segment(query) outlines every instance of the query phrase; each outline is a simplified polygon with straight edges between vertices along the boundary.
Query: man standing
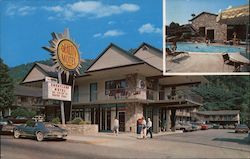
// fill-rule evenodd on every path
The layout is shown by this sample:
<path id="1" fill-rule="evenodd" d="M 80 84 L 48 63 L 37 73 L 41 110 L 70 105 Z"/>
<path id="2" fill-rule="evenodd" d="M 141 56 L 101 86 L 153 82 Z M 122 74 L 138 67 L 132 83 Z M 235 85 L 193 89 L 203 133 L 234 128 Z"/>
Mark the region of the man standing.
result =
<path id="1" fill-rule="evenodd" d="M 115 117 L 114 122 L 114 127 L 113 131 L 116 136 L 118 135 L 119 131 L 119 119 L 118 121 L 117 117 Z"/>
<path id="2" fill-rule="evenodd" d="M 150 134 L 150 138 L 152 138 L 152 120 L 151 122 L 150 118 L 148 118 L 147 127 L 147 136 L 149 132 Z"/>

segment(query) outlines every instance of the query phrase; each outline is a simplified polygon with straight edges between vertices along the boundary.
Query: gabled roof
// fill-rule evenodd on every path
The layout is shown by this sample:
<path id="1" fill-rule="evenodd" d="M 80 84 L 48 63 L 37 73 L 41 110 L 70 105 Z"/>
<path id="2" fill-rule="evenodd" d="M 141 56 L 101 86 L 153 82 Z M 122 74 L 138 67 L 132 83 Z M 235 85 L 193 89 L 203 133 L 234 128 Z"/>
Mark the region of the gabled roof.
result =
<path id="1" fill-rule="evenodd" d="M 162 71 L 163 67 L 162 69 L 163 65 L 162 67 L 163 61 L 163 54 L 162 50 L 158 49 L 159 48 L 154 47 L 151 45 L 144 42 L 134 51 L 133 55 L 135 56 L 146 63 L 147 64 L 156 69 L 160 71 Z M 152 50 L 154 51 L 146 52 L 140 52 L 139 54 L 139 50 L 142 49 L 144 50 L 144 46 L 146 50 L 147 49 Z M 148 58 L 149 56 L 150 53 L 150 58 Z M 153 56 L 151 55 L 154 54 Z"/>
<path id="2" fill-rule="evenodd" d="M 45 75 L 43 76 L 49 76 L 54 77 L 55 74 L 52 72 L 51 68 L 48 67 L 51 67 L 43 64 L 37 63 L 35 63 L 26 75 L 21 82 L 22 83 L 24 83 L 25 80 L 34 68 L 38 68 L 41 73 Z"/>
<path id="3" fill-rule="evenodd" d="M 201 13 L 197 15 L 188 21 L 192 21 L 200 16 L 204 14 L 210 14 L 208 15 L 219 16 L 217 14 L 206 12 L 201 12 Z"/>
<path id="4" fill-rule="evenodd" d="M 159 49 L 147 43 L 143 42 L 138 48 L 133 51 L 133 54 L 137 54 L 135 53 L 144 46 L 146 46 L 151 49 L 155 50 L 155 52 L 161 54 L 161 57 L 163 53 L 162 50 Z"/>
<path id="5" fill-rule="evenodd" d="M 102 52 L 89 67 L 88 67 L 86 72 L 89 72 L 92 67 L 107 53 L 109 49 L 114 48 L 120 51 L 118 52 L 120 53 L 126 58 L 131 59 L 130 62 L 131 63 L 126 64 L 122 64 L 114 66 L 115 67 L 117 67 L 127 65 L 139 63 L 143 63 L 144 62 L 140 59 L 134 56 L 125 50 L 116 45 L 112 43 L 110 43 L 108 47 L 105 48 Z"/>

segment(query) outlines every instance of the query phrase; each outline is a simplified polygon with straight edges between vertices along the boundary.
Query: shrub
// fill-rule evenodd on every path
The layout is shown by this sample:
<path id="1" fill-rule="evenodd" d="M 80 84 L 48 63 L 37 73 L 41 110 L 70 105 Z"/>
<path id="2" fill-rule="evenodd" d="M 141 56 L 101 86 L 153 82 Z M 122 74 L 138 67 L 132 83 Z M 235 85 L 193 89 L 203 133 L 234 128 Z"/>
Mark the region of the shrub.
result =
<path id="1" fill-rule="evenodd" d="M 85 124 L 85 123 L 81 117 L 77 117 L 73 119 L 70 123 L 72 124 L 76 124 L 80 125 L 81 124 Z"/>
<path id="2" fill-rule="evenodd" d="M 32 126 L 34 122 L 35 121 L 29 120 L 27 120 L 26 123 L 27 126 Z"/>
<path id="3" fill-rule="evenodd" d="M 12 111 L 11 115 L 17 117 L 18 116 L 30 118 L 36 115 L 36 112 L 32 111 L 29 111 L 29 110 L 25 108 L 20 108 L 20 107 Z"/>
<path id="4" fill-rule="evenodd" d="M 54 118 L 50 121 L 55 124 L 60 124 L 60 120 L 59 117 L 55 117 L 57 118 Z"/>

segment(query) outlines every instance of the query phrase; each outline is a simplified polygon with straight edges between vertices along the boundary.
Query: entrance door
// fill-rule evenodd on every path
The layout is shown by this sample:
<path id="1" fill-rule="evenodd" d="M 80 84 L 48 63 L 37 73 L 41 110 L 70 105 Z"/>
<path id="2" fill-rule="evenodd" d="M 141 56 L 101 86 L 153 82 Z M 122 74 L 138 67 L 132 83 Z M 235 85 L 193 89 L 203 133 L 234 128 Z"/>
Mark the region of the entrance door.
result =
<path id="1" fill-rule="evenodd" d="M 119 131 L 120 131 L 124 132 L 125 130 L 125 112 L 119 112 Z"/>
<path id="2" fill-rule="evenodd" d="M 214 39 L 214 30 L 212 28 L 211 30 L 207 30 L 207 38 L 211 41 L 215 40 Z"/>

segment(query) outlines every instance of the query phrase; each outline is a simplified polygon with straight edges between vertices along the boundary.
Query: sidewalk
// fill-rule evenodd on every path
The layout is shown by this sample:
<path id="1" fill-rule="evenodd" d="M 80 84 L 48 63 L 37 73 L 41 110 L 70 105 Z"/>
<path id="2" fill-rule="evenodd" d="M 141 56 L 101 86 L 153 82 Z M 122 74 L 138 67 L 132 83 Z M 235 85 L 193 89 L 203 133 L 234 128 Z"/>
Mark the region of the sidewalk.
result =
<path id="1" fill-rule="evenodd" d="M 80 142 L 88 144 L 107 145 L 109 145 L 109 143 L 112 143 L 112 145 L 117 144 L 121 144 L 123 145 L 129 142 L 139 141 L 137 140 L 140 139 L 138 134 L 134 133 L 121 132 L 118 136 L 116 136 L 112 133 L 102 132 L 97 133 L 99 134 L 91 135 L 68 135 L 66 139 L 73 142 Z M 157 137 L 158 136 L 176 134 L 183 133 L 183 131 L 176 131 L 174 132 L 164 132 L 156 133 L 158 134 L 153 133 L 153 137 Z M 149 137 L 148 139 L 150 139 Z"/>

